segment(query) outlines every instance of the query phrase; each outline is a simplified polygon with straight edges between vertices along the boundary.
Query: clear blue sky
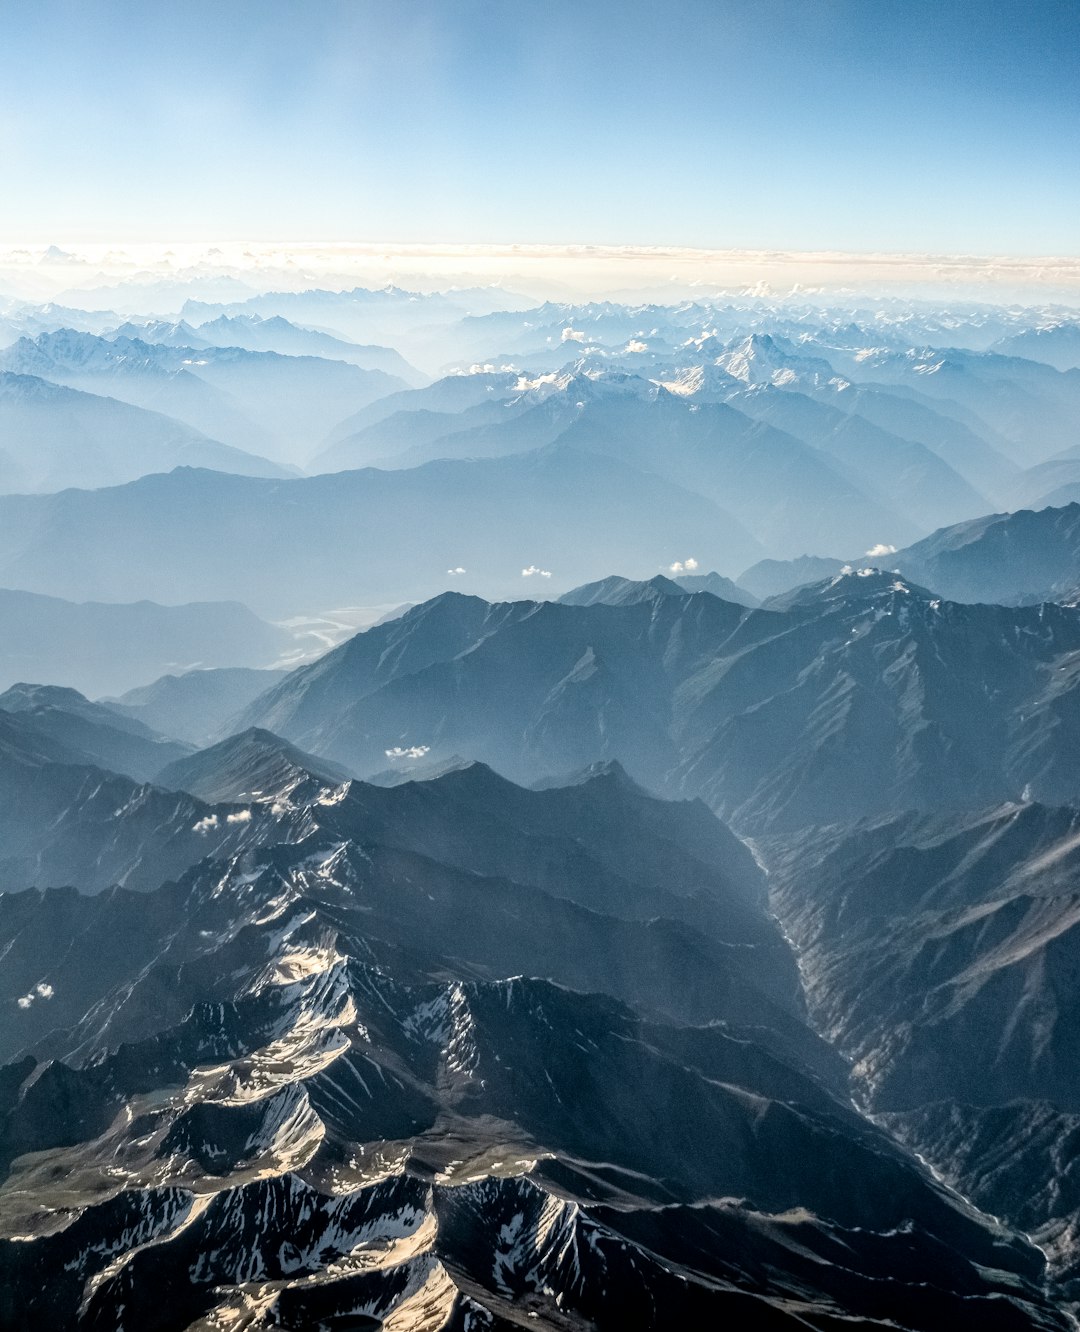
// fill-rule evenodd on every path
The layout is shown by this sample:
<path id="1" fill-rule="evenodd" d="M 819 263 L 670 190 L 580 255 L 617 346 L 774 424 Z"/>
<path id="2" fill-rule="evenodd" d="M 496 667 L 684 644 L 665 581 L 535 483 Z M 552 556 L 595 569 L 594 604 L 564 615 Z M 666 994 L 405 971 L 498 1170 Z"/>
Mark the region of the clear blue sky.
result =
<path id="1" fill-rule="evenodd" d="M 240 239 L 591 243 L 1077 255 L 1080 251 L 1080 4 L 1075 0 L 680 0 L 474 3 L 470 0 L 180 0 L 6 0 L 0 12 L 0 239 Z"/>

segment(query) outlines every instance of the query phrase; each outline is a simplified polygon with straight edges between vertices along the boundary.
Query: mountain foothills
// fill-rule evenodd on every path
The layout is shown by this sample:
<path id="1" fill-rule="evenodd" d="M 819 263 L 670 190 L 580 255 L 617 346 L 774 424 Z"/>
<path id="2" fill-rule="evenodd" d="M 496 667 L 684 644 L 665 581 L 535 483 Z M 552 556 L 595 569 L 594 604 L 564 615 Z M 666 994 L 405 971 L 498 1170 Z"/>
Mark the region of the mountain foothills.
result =
<path id="1" fill-rule="evenodd" d="M 133 279 L 38 304 L 0 303 L 0 1328 L 22 1330 L 588 1332 L 704 1327 L 1067 1332 L 1080 1316 L 1080 971 L 1080 319 L 1071 309 L 745 293 L 662 304 L 540 302 L 498 290 L 226 290 L 220 304 Z"/>

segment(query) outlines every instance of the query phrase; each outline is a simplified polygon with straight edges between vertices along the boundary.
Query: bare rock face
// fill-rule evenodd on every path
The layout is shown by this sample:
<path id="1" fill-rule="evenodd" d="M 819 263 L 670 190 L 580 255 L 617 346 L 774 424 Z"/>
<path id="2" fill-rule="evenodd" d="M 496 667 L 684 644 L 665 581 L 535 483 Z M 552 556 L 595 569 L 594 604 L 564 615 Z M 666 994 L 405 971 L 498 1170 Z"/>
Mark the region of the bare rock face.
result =
<path id="1" fill-rule="evenodd" d="M 63 1328 L 338 1327 L 638 1328 L 730 1318 L 768 1327 L 847 1325 L 939 1329 L 974 1311 L 991 1328 L 1067 1327 L 1041 1292 L 1044 1260 L 1036 1249 L 939 1185 L 913 1157 L 850 1105 L 843 1065 L 807 1027 L 791 951 L 765 909 L 763 876 L 748 853 L 700 803 L 658 802 L 609 765 L 567 786 L 529 792 L 474 764 L 430 781 L 383 788 L 304 777 L 249 801 L 252 818 L 230 826 L 234 804 L 198 804 L 183 816 L 248 830 L 246 847 L 220 846 L 156 892 L 47 890 L 0 896 L 5 1018 L 0 1083 L 0 1242 L 6 1326 Z M 207 750 L 192 771 L 206 783 L 216 759 L 231 777 L 244 753 L 264 769 L 267 745 Z M 142 836 L 148 874 L 155 842 Z"/>

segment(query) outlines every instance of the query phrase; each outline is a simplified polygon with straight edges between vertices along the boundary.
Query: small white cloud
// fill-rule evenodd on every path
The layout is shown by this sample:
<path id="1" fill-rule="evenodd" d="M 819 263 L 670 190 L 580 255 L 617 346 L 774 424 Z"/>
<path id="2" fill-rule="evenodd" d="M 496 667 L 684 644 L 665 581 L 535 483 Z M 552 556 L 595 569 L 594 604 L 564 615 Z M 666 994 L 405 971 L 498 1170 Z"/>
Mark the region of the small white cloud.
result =
<path id="1" fill-rule="evenodd" d="M 249 809 L 227 814 L 227 824 L 235 824 L 244 823 L 250 821 L 252 817 L 252 811 Z"/>
<path id="2" fill-rule="evenodd" d="M 587 336 L 584 332 L 576 330 L 567 325 L 562 331 L 561 338 L 562 342 L 586 342 Z"/>
<path id="3" fill-rule="evenodd" d="M 627 353 L 639 354 L 648 351 L 648 344 L 638 339 L 631 339 L 627 344 L 625 349 Z"/>
<path id="4" fill-rule="evenodd" d="M 206 816 L 193 825 L 192 831 L 200 834 L 204 834 L 218 826 L 218 818 L 216 814 Z"/>
<path id="5" fill-rule="evenodd" d="M 552 576 L 551 571 L 543 569 L 535 565 L 531 565 L 521 570 L 521 576 L 526 577 L 539 576 L 545 578 L 549 578 Z"/>
<path id="6" fill-rule="evenodd" d="M 406 747 L 398 746 L 384 750 L 386 757 L 393 760 L 404 759 L 418 759 L 423 757 L 431 750 L 429 745 L 417 745 Z"/>
<path id="7" fill-rule="evenodd" d="M 690 557 L 682 561 L 674 561 L 668 568 L 669 572 L 673 574 L 681 574 L 685 572 L 690 573 L 698 569 L 699 565 L 698 561 L 694 557 Z"/>
<path id="8" fill-rule="evenodd" d="M 44 982 L 40 982 L 24 995 L 17 999 L 17 1006 L 23 1010 L 29 1009 L 37 998 L 46 1000 L 51 999 L 55 993 L 53 985 Z"/>
<path id="9" fill-rule="evenodd" d="M 451 568 L 446 571 L 449 576 L 459 576 L 466 573 L 466 568 L 460 567 Z"/>
<path id="10" fill-rule="evenodd" d="M 866 556 L 873 558 L 880 557 L 896 553 L 897 549 L 896 545 L 881 543 L 874 545 L 865 552 Z"/>

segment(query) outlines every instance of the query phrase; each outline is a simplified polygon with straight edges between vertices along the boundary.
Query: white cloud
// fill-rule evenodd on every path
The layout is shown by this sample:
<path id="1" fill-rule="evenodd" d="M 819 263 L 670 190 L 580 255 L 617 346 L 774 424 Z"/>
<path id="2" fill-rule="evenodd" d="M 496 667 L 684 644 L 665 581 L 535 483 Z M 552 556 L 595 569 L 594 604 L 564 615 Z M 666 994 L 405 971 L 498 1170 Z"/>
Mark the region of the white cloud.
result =
<path id="1" fill-rule="evenodd" d="M 466 573 L 466 569 L 459 566 L 457 567 L 448 569 L 446 573 L 450 576 L 459 576 Z"/>
<path id="2" fill-rule="evenodd" d="M 385 750 L 386 757 L 393 760 L 402 759 L 418 759 L 423 757 L 431 750 L 429 745 L 416 745 L 407 747 L 396 746 Z"/>
<path id="3" fill-rule="evenodd" d="M 218 826 L 218 818 L 216 814 L 206 816 L 193 825 L 192 831 L 197 833 L 204 834 Z"/>
<path id="4" fill-rule="evenodd" d="M 227 814 L 227 824 L 235 824 L 244 823 L 250 821 L 252 817 L 252 811 L 249 809 Z"/>
<path id="5" fill-rule="evenodd" d="M 897 552 L 897 546 L 883 543 L 877 543 L 865 552 L 866 556 L 873 558 L 893 554 Z"/>
<path id="6" fill-rule="evenodd" d="M 535 565 L 531 565 L 521 570 L 521 577 L 531 577 L 537 575 L 544 578 L 551 578 L 551 571 L 543 569 Z"/>
<path id="7" fill-rule="evenodd" d="M 40 982 L 24 995 L 17 999 L 17 1004 L 19 1008 L 24 1010 L 29 1009 L 36 999 L 51 999 L 55 993 L 54 988 L 50 983 Z"/>
<path id="8" fill-rule="evenodd" d="M 561 341 L 565 343 L 570 341 L 575 342 L 582 343 L 587 340 L 587 336 L 583 331 L 575 330 L 572 327 L 568 326 L 562 330 Z"/>
<path id="9" fill-rule="evenodd" d="M 674 561 L 668 568 L 670 573 L 677 575 L 684 573 L 691 573 L 698 569 L 699 565 L 698 561 L 694 557 L 690 557 L 682 561 Z"/>
<path id="10" fill-rule="evenodd" d="M 631 339 L 627 344 L 625 350 L 628 353 L 639 354 L 648 351 L 648 344 L 643 341 L 636 339 Z"/>

